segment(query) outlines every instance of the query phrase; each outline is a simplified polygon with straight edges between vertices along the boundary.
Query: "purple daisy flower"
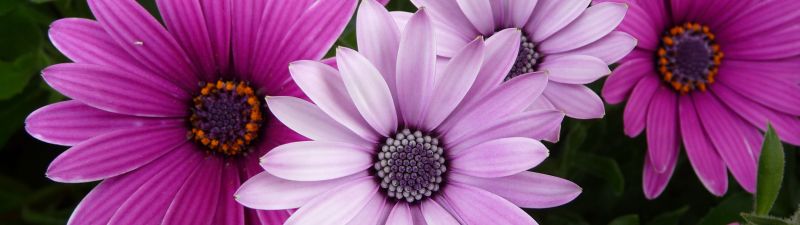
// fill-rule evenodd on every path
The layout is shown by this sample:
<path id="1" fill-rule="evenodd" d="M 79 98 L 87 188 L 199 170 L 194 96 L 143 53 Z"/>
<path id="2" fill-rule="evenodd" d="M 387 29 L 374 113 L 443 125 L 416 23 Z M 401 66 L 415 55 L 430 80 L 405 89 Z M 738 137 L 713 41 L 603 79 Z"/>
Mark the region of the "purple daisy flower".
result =
<path id="1" fill-rule="evenodd" d="M 46 142 L 72 147 L 54 160 L 48 169 L 47 176 L 52 180 L 69 183 L 103 181 L 77 206 L 68 224 L 184 224 L 281 224 L 289 215 L 287 211 L 258 211 L 245 209 L 234 201 L 232 195 L 242 182 L 261 171 L 257 158 L 275 146 L 305 139 L 283 125 L 269 114 L 262 99 L 268 95 L 304 96 L 288 75 L 288 62 L 302 59 L 319 60 L 344 30 L 357 4 L 355 0 L 234 1 L 226 0 L 157 0 L 166 28 L 133 0 L 88 0 L 97 21 L 73 18 L 59 20 L 52 24 L 49 34 L 54 46 L 75 62 L 51 66 L 43 71 L 44 80 L 56 90 L 73 99 L 41 108 L 27 117 L 26 128 L 31 135 Z"/>
<path id="2" fill-rule="evenodd" d="M 800 26 L 796 25 L 800 17 L 800 2 L 787 0 L 755 1 L 672 0 L 668 1 L 629 1 L 631 10 L 619 29 L 634 35 L 639 41 L 638 46 L 621 64 L 607 80 L 602 93 L 607 102 L 614 104 L 627 100 L 624 112 L 624 132 L 632 138 L 647 130 L 648 153 L 645 161 L 643 185 L 646 198 L 656 198 L 665 188 L 675 168 L 682 140 L 688 158 L 701 182 L 714 195 L 721 196 L 726 193 L 728 185 L 727 171 L 731 172 L 736 181 L 747 191 L 753 192 L 755 188 L 757 160 L 764 130 L 769 122 L 774 126 L 782 140 L 800 146 L 800 74 Z"/>
<path id="3" fill-rule="evenodd" d="M 336 59 L 339 71 L 321 62 L 299 61 L 290 65 L 291 76 L 315 104 L 295 97 L 267 97 L 267 103 L 276 117 L 292 129 L 312 140 L 278 146 L 263 157 L 261 163 L 266 171 L 245 182 L 236 194 L 238 201 L 248 207 L 270 210 L 300 208 L 287 220 L 289 224 L 537 224 L 519 207 L 534 208 L 554 207 L 572 201 L 582 191 L 575 183 L 556 177 L 527 171 L 548 157 L 548 149 L 537 139 L 557 132 L 564 113 L 553 110 L 525 111 L 529 104 L 528 100 L 541 95 L 547 82 L 546 73 L 528 73 L 495 87 L 488 86 L 485 95 L 472 96 L 467 93 L 479 86 L 482 70 L 497 70 L 496 75 L 509 70 L 497 62 L 513 62 L 518 45 L 519 30 L 513 29 L 502 31 L 484 43 L 483 38 L 476 38 L 454 54 L 447 66 L 436 65 L 434 28 L 425 9 L 421 9 L 410 18 L 402 33 L 387 10 L 373 0 L 364 0 L 359 10 L 357 20 L 359 52 L 345 48 L 338 48 Z M 451 128 L 443 128 L 444 121 L 456 121 Z"/>
<path id="4" fill-rule="evenodd" d="M 477 36 L 489 37 L 506 28 L 516 28 L 522 31 L 516 61 L 504 66 L 511 68 L 503 80 L 509 80 L 521 74 L 537 71 L 549 71 L 549 82 L 541 99 L 531 100 L 533 109 L 555 109 L 565 112 L 567 116 L 581 119 L 602 118 L 605 113 L 603 102 L 598 95 L 584 85 L 611 73 L 608 66 L 628 54 L 636 45 L 636 40 L 626 33 L 614 30 L 624 18 L 627 9 L 626 5 L 617 3 L 605 3 L 589 7 L 590 0 L 501 0 L 485 1 L 463 0 L 411 0 L 416 6 L 427 8 L 434 22 L 437 34 L 437 54 L 445 59 L 453 57 L 457 51 Z M 410 13 L 394 12 L 395 19 L 404 24 Z"/>

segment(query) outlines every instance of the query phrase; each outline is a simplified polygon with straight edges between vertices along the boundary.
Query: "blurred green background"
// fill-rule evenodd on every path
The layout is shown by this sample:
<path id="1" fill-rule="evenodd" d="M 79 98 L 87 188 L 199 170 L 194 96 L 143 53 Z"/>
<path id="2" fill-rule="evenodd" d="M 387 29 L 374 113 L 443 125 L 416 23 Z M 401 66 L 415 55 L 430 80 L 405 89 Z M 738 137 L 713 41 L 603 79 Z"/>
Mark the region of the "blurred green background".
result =
<path id="1" fill-rule="evenodd" d="M 611 224 L 620 225 L 723 224 L 741 220 L 739 213 L 752 211 L 753 197 L 741 189 L 731 177 L 728 194 L 723 197 L 714 197 L 705 190 L 695 175 L 686 157 L 682 155 L 675 173 L 666 191 L 657 200 L 649 201 L 644 198 L 641 186 L 642 168 L 646 145 L 643 136 L 632 140 L 622 133 L 622 106 L 608 105 L 606 119 L 589 121 L 565 120 L 561 142 L 549 145 L 551 152 L 550 159 L 534 170 L 570 179 L 583 187 L 583 193 L 573 202 L 558 208 L 539 210 L 526 210 L 542 224 Z M 75 206 L 96 183 L 78 184 L 62 184 L 47 180 L 44 173 L 50 161 L 67 147 L 51 145 L 33 139 L 24 131 L 24 119 L 32 111 L 47 104 L 64 100 L 63 96 L 49 88 L 39 76 L 41 69 L 49 65 L 69 61 L 48 42 L 47 29 L 52 21 L 65 17 L 93 18 L 84 0 L 0 0 L 0 147 L 0 224 L 64 224 Z M 798 172 L 799 148 L 785 145 L 786 165 L 784 180 L 780 195 L 772 211 L 773 216 L 789 217 L 800 202 L 800 176 Z M 354 28 L 352 22 L 336 45 L 356 47 Z M 406 0 L 393 0 L 387 7 L 391 10 L 413 11 L 414 7 Z M 153 0 L 139 1 L 152 12 L 157 12 Z M 592 85 L 597 92 L 602 85 L 602 81 Z"/>

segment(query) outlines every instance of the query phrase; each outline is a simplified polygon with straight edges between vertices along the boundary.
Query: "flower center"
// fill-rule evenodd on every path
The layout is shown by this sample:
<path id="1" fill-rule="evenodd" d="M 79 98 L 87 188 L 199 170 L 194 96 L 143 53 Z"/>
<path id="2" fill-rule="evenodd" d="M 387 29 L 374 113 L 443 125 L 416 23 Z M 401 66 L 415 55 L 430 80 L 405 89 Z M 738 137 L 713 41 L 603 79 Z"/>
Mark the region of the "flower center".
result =
<path id="1" fill-rule="evenodd" d="M 518 54 L 515 62 L 509 74 L 505 77 L 504 81 L 507 81 L 511 79 L 520 75 L 533 72 L 537 70 L 540 62 L 542 61 L 543 55 L 536 51 L 536 46 L 523 32 L 523 34 L 520 40 L 520 46 Z"/>
<path id="2" fill-rule="evenodd" d="M 684 94 L 697 89 L 705 91 L 708 85 L 713 83 L 718 72 L 721 61 L 724 55 L 715 41 L 715 35 L 711 33 L 709 27 L 695 23 L 688 22 L 680 26 L 676 26 L 666 31 L 661 42 L 661 46 L 658 50 L 657 57 L 658 70 L 663 77 L 663 80 L 667 82 L 678 92 Z"/>
<path id="3" fill-rule="evenodd" d="M 190 108 L 192 113 L 189 119 L 191 125 L 190 138 L 204 146 L 211 151 L 229 156 L 235 156 L 245 152 L 248 146 L 257 138 L 262 119 L 261 103 L 255 95 L 253 89 L 245 82 L 224 81 L 220 80 L 215 83 L 201 83 L 200 94 L 193 99 L 194 107 Z"/>
<path id="4" fill-rule="evenodd" d="M 395 134 L 394 138 L 390 137 L 380 147 L 374 167 L 377 177 L 380 181 L 381 189 L 385 191 L 388 197 L 406 201 L 412 203 L 428 197 L 437 192 L 440 188 L 446 168 L 444 154 L 438 139 L 417 130 L 404 129 Z"/>

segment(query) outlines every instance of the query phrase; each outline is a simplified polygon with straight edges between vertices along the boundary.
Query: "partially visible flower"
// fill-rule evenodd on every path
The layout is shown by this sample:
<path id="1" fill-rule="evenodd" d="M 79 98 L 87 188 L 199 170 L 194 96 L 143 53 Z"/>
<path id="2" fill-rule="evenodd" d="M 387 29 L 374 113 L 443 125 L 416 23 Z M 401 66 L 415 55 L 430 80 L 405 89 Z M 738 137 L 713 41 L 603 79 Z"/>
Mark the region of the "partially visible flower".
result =
<path id="1" fill-rule="evenodd" d="M 622 60 L 620 65 L 604 84 L 603 95 L 607 102 L 614 104 L 627 100 L 624 116 L 625 133 L 633 138 L 646 129 L 648 152 L 644 167 L 644 191 L 647 198 L 657 198 L 665 188 L 676 166 L 681 140 L 695 172 L 706 188 L 714 195 L 721 196 L 725 194 L 728 186 L 727 170 L 746 191 L 755 191 L 757 160 L 764 130 L 769 122 L 774 126 L 782 140 L 800 146 L 800 51 L 800 1 L 790 0 L 749 1 L 679 0 L 661 1 L 631 0 L 629 13 L 619 29 L 637 37 L 639 44 L 632 54 Z"/>
<path id="2" fill-rule="evenodd" d="M 542 98 L 530 99 L 532 109 L 555 109 L 565 112 L 567 116 L 580 119 L 602 118 L 605 113 L 603 102 L 598 95 L 584 85 L 611 73 L 608 66 L 629 53 L 636 46 L 636 40 L 625 32 L 613 31 L 624 18 L 627 8 L 626 4 L 612 3 L 604 3 L 588 7 L 591 0 L 411 0 L 416 6 L 426 8 L 434 21 L 437 34 L 437 53 L 444 58 L 450 58 L 461 48 L 477 36 L 489 37 L 504 29 L 515 28 L 522 31 L 516 60 L 500 66 L 510 69 L 501 80 L 478 81 L 498 83 L 509 80 L 521 74 L 537 71 L 548 71 L 549 81 Z M 395 19 L 402 23 L 408 19 L 409 13 L 393 12 Z"/>
<path id="3" fill-rule="evenodd" d="M 59 20 L 52 24 L 49 33 L 53 45 L 75 62 L 50 66 L 42 72 L 45 81 L 55 89 L 73 99 L 41 108 L 30 115 L 25 123 L 28 133 L 43 141 L 72 147 L 54 160 L 46 174 L 52 180 L 69 183 L 103 181 L 82 200 L 67 224 L 281 224 L 289 215 L 287 211 L 257 211 L 244 208 L 233 200 L 233 193 L 243 181 L 261 171 L 257 158 L 276 145 L 305 139 L 284 126 L 269 113 L 262 99 L 267 95 L 305 96 L 289 78 L 288 62 L 302 59 L 319 60 L 343 31 L 356 6 L 356 0 L 303 0 L 281 1 L 198 0 L 156 0 L 166 28 L 133 0 L 88 0 L 89 5 L 97 21 L 73 18 Z"/>
<path id="4" fill-rule="evenodd" d="M 481 70 L 508 70 L 500 66 L 482 63 L 488 60 L 513 61 L 517 43 L 518 31 L 512 29 L 500 32 L 494 37 L 496 41 L 476 38 L 454 54 L 447 66 L 436 65 L 433 26 L 425 9 L 418 10 L 401 33 L 387 11 L 374 0 L 364 0 L 360 8 L 357 23 L 359 52 L 345 48 L 338 48 L 336 58 L 338 70 L 317 61 L 298 61 L 290 66 L 292 77 L 315 104 L 295 97 L 267 97 L 267 103 L 276 117 L 292 129 L 312 140 L 281 145 L 266 154 L 260 164 L 267 170 L 245 182 L 236 194 L 238 201 L 249 207 L 271 210 L 300 208 L 287 220 L 288 224 L 537 224 L 519 207 L 542 208 L 558 206 L 574 199 L 582 191 L 576 184 L 560 178 L 526 171 L 542 162 L 548 155 L 548 150 L 537 139 L 551 135 L 559 126 L 564 114 L 554 110 L 525 111 L 530 100 L 540 96 L 547 82 L 546 73 L 528 73 L 495 87 L 488 87 L 484 96 L 469 96 Z M 448 128 L 443 127 L 444 121 L 456 121 Z"/>

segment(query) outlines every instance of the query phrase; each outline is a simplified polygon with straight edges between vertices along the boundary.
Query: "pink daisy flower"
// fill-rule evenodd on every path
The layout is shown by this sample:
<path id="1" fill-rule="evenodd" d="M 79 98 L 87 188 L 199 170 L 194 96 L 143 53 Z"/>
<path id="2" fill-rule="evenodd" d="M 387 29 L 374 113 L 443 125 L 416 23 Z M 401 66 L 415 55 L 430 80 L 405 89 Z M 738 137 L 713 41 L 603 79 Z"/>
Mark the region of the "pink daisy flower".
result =
<path id="1" fill-rule="evenodd" d="M 437 34 L 437 52 L 444 62 L 465 45 L 477 36 L 489 37 L 506 28 L 516 28 L 522 31 L 516 61 L 503 66 L 511 68 L 502 81 L 507 81 L 521 74 L 537 71 L 548 71 L 550 80 L 541 99 L 531 99 L 533 109 L 555 109 L 565 112 L 568 117 L 581 119 L 602 118 L 605 113 L 603 102 L 598 95 L 584 85 L 611 73 L 608 66 L 628 54 L 636 45 L 636 40 L 626 33 L 614 30 L 623 19 L 627 9 L 626 4 L 612 3 L 599 4 L 589 7 L 590 0 L 503 0 L 485 1 L 463 0 L 411 0 L 416 6 L 427 8 L 434 22 Z M 394 12 L 396 20 L 405 23 L 410 13 Z"/>
<path id="2" fill-rule="evenodd" d="M 263 157 L 261 163 L 266 171 L 245 182 L 236 194 L 238 201 L 248 207 L 270 210 L 300 208 L 287 220 L 288 224 L 537 224 L 519 207 L 534 208 L 554 207 L 572 201 L 582 191 L 577 185 L 564 179 L 527 171 L 548 157 L 548 150 L 536 139 L 556 133 L 564 114 L 553 110 L 525 111 L 529 104 L 527 100 L 540 96 L 547 82 L 546 73 L 528 73 L 494 88 L 488 88 L 485 95 L 473 96 L 467 94 L 475 87 L 481 70 L 505 70 L 509 69 L 487 61 L 500 62 L 513 61 L 518 45 L 519 30 L 511 29 L 500 32 L 486 43 L 479 37 L 454 54 L 450 62 L 443 68 L 436 64 L 433 26 L 425 9 L 421 9 L 410 18 L 402 33 L 386 10 L 374 0 L 364 0 L 360 8 L 357 19 L 359 52 L 345 48 L 338 48 L 336 58 L 339 71 L 321 62 L 299 61 L 290 65 L 291 76 L 315 104 L 295 97 L 267 97 L 267 103 L 276 117 L 292 129 L 312 140 L 278 146 Z M 454 121 L 451 128 L 442 128 L 446 121 Z"/>
<path id="3" fill-rule="evenodd" d="M 774 126 L 782 140 L 796 145 L 800 144 L 800 75 L 800 27 L 796 24 L 800 17 L 800 2 L 788 0 L 758 1 L 671 0 L 667 1 L 629 1 L 631 10 L 619 29 L 634 35 L 639 41 L 637 48 L 621 64 L 607 80 L 602 93 L 607 102 L 614 104 L 627 100 L 624 115 L 625 134 L 634 138 L 646 130 L 648 152 L 644 167 L 644 191 L 647 198 L 656 198 L 665 188 L 675 168 L 682 142 L 689 160 L 701 182 L 714 195 L 721 196 L 726 193 L 728 185 L 727 171 L 731 172 L 736 181 L 748 192 L 755 190 L 757 161 L 764 131 L 769 123 Z"/>
<path id="4" fill-rule="evenodd" d="M 54 46 L 75 62 L 50 66 L 42 72 L 46 83 L 73 100 L 42 107 L 27 118 L 26 129 L 31 135 L 46 142 L 72 147 L 54 160 L 48 169 L 47 176 L 52 180 L 69 183 L 103 181 L 77 206 L 68 224 L 238 224 L 280 224 L 289 216 L 287 211 L 257 211 L 244 208 L 233 200 L 233 193 L 243 181 L 261 171 L 257 158 L 276 145 L 305 139 L 287 128 L 269 114 L 262 99 L 268 95 L 305 96 L 289 78 L 288 63 L 299 59 L 319 60 L 344 30 L 356 6 L 356 0 L 229 1 L 225 0 L 181 1 L 157 0 L 166 28 L 133 0 L 88 0 L 97 21 L 72 18 L 57 21 L 52 24 L 49 34 Z"/>

